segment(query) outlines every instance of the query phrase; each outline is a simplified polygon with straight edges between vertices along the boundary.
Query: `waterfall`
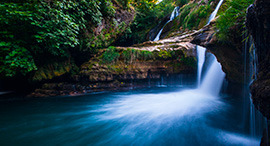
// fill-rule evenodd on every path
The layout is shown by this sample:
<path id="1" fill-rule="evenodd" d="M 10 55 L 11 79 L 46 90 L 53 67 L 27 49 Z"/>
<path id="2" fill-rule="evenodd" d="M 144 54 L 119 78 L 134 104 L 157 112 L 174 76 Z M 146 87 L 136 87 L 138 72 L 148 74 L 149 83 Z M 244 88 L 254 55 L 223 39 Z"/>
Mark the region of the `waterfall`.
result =
<path id="1" fill-rule="evenodd" d="M 214 11 L 212 13 L 209 18 L 207 25 L 211 24 L 210 23 L 215 17 L 219 9 L 223 2 L 223 0 L 220 0 Z"/>
<path id="2" fill-rule="evenodd" d="M 196 46 L 197 50 L 198 66 L 197 81 L 198 79 L 198 89 L 202 92 L 216 96 L 218 95 L 221 89 L 225 74 L 222 70 L 222 68 L 220 64 L 217 60 L 215 56 L 214 55 L 210 56 L 214 59 L 210 58 L 210 66 L 206 73 L 205 77 L 202 83 L 201 82 L 201 76 L 202 70 L 205 60 L 205 54 L 206 48 L 200 46 Z"/>
<path id="3" fill-rule="evenodd" d="M 160 38 L 160 36 L 163 30 L 166 25 L 167 24 L 179 15 L 179 7 L 175 7 L 172 13 L 171 14 L 170 18 L 161 29 L 153 41 L 158 41 Z"/>
<path id="4" fill-rule="evenodd" d="M 162 33 L 165 26 L 171 21 L 179 15 L 179 7 L 175 7 L 172 13 L 171 14 L 170 18 L 161 29 L 158 33 L 154 40 L 152 41 L 156 41 L 160 40 L 160 37 Z M 218 4 L 215 9 L 210 16 L 209 19 L 207 23 L 208 26 L 210 23 L 215 17 L 219 9 L 223 2 L 223 0 L 220 0 Z"/>
<path id="5" fill-rule="evenodd" d="M 206 49 L 205 48 L 200 46 L 196 46 L 198 59 L 198 65 L 197 74 L 197 78 L 198 88 L 200 85 L 201 79 L 201 75 L 202 69 L 205 59 L 205 53 Z"/>
<path id="6" fill-rule="evenodd" d="M 178 10 L 179 12 L 179 7 L 175 7 L 172 13 L 169 21 L 171 21 L 180 14 L 179 13 Z"/>
<path id="7" fill-rule="evenodd" d="M 255 107 L 252 100 L 249 87 L 252 83 L 253 81 L 257 79 L 257 75 L 258 71 L 257 67 L 258 63 L 257 51 L 255 46 L 253 42 L 253 39 L 250 35 L 249 37 L 246 33 L 245 37 L 248 38 L 245 42 L 244 49 L 244 84 L 245 82 L 244 93 L 244 102 L 245 106 L 244 107 L 244 113 L 243 111 L 244 116 L 249 113 L 249 130 L 250 136 L 251 138 L 255 138 L 259 135 L 263 133 L 263 128 L 267 127 L 267 123 L 263 116 L 262 115 Z M 246 120 L 244 117 L 243 122 Z"/>
<path id="8" fill-rule="evenodd" d="M 225 75 L 225 74 L 222 70 L 221 64 L 218 62 L 216 58 L 214 58 L 211 63 L 209 70 L 208 70 L 204 79 L 202 83 L 200 88 L 199 89 L 204 92 L 210 94 L 214 96 L 217 96 L 219 93 L 221 89 L 222 85 Z"/>

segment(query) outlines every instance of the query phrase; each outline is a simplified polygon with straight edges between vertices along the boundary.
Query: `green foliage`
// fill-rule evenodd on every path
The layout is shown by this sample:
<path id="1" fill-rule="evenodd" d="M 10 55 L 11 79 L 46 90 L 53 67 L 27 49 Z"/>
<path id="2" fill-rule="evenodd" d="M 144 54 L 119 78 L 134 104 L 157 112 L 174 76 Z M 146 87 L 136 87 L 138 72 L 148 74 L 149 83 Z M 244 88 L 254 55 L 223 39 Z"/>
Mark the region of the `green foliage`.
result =
<path id="1" fill-rule="evenodd" d="M 128 48 L 129 49 L 123 50 L 122 54 L 123 60 L 124 58 L 125 63 L 132 63 L 132 62 L 136 57 L 137 59 L 137 50 Z"/>
<path id="2" fill-rule="evenodd" d="M 181 7 L 182 6 L 188 3 L 190 1 L 186 0 L 176 0 L 175 3 L 176 1 L 176 5 Z"/>
<path id="3" fill-rule="evenodd" d="M 116 62 L 120 56 L 120 54 L 118 53 L 116 48 L 112 46 L 108 47 L 110 48 L 106 48 L 108 49 L 102 54 L 101 58 L 103 63 L 110 64 L 112 64 Z"/>
<path id="4" fill-rule="evenodd" d="M 78 68 L 74 63 L 73 61 L 63 61 L 65 62 L 58 61 L 60 62 L 55 62 L 51 64 L 45 65 L 39 68 L 39 70 L 35 72 L 34 77 L 33 75 L 33 80 L 36 81 L 40 81 L 46 79 L 52 79 L 53 77 L 60 76 L 66 73 L 70 73 L 73 74 L 77 73 L 79 69 Z"/>
<path id="5" fill-rule="evenodd" d="M 146 61 L 152 59 L 154 59 L 154 54 L 150 51 L 143 50 L 139 51 L 139 58 L 138 56 L 139 60 L 143 60 Z"/>
<path id="6" fill-rule="evenodd" d="M 127 48 L 127 49 L 122 51 L 121 56 L 124 60 L 125 63 L 131 63 L 137 60 L 141 60 L 145 61 L 149 60 L 153 59 L 151 60 L 155 59 L 153 53 L 150 51 L 143 50 L 139 50 Z"/>
<path id="7" fill-rule="evenodd" d="M 199 4 L 195 3 L 191 3 L 193 4 L 189 4 L 184 6 L 180 9 L 180 14 L 178 18 L 177 18 L 180 23 L 180 26 L 182 26 L 187 23 L 188 22 L 186 22 L 189 17 L 188 17 L 190 12 L 192 12 L 192 8 L 193 9 Z"/>
<path id="8" fill-rule="evenodd" d="M 37 69 L 32 57 L 30 54 L 30 52 L 26 49 L 15 44 L 8 43 L 4 42 L 0 42 L 0 48 L 1 46 L 0 53 L 0 63 L 1 67 L 0 69 L 0 73 L 10 77 L 16 75 L 17 72 L 19 72 L 23 74 L 24 75 L 29 72 Z"/>
<path id="9" fill-rule="evenodd" d="M 182 26 L 185 30 L 185 28 L 191 29 L 190 30 L 195 28 L 196 30 L 199 26 L 201 22 L 205 23 L 205 20 L 210 16 L 211 12 L 211 8 L 210 4 L 200 5 L 197 4 L 197 3 L 194 3 L 183 6 L 180 10 L 180 15 L 178 19 L 180 25 L 178 26 Z"/>
<path id="10" fill-rule="evenodd" d="M 176 0 L 178 1 L 170 0 L 164 0 L 158 4 L 155 3 L 158 1 L 152 0 L 135 0 L 130 4 L 134 6 L 136 11 L 136 15 L 135 19 L 128 29 L 125 32 L 119 39 L 119 43 L 126 44 L 127 44 L 128 41 L 128 45 L 140 43 L 146 41 L 146 36 L 149 31 L 160 23 L 164 17 L 170 14 L 173 10 L 175 6 L 182 5 L 186 3 L 188 1 L 184 0 Z"/>
<path id="11" fill-rule="evenodd" d="M 162 50 L 161 49 L 158 53 L 158 56 L 163 59 L 165 60 L 171 58 L 172 56 L 170 51 Z"/>
<path id="12" fill-rule="evenodd" d="M 242 30 L 237 30 L 240 32 L 231 32 L 231 28 L 236 25 L 242 25 L 240 26 L 244 27 L 245 16 L 246 14 L 246 10 L 249 5 L 253 3 L 253 0 L 227 0 L 226 3 L 223 4 L 221 8 L 223 11 L 220 12 L 220 16 L 217 21 L 217 28 L 219 29 L 218 36 L 220 40 L 229 40 L 230 38 L 230 34 L 233 33 L 237 33 L 241 35 L 241 34 L 244 29 Z"/>
<path id="13" fill-rule="evenodd" d="M 85 51 L 85 47 L 89 51 L 96 47 L 101 47 L 104 43 L 95 44 L 95 46 L 87 45 L 87 42 L 91 42 L 92 39 L 88 37 L 94 34 L 93 29 L 99 25 L 104 18 L 109 20 L 113 18 L 115 13 L 115 8 L 110 0 L 79 0 L 75 1 L 67 0 L 56 0 L 52 1 L 42 0 L 39 1 L 35 0 L 24 0 L 20 1 L 12 0 L 8 2 L 4 2 L 0 4 L 0 38 L 1 42 L 0 67 L 1 68 L 0 73 L 6 76 L 13 76 L 19 73 L 26 74 L 26 73 L 37 69 L 37 67 L 43 64 L 53 58 L 67 58 L 65 59 L 71 58 L 70 49 L 77 49 L 77 51 Z M 108 35 L 105 35 L 105 38 L 110 39 Z"/>

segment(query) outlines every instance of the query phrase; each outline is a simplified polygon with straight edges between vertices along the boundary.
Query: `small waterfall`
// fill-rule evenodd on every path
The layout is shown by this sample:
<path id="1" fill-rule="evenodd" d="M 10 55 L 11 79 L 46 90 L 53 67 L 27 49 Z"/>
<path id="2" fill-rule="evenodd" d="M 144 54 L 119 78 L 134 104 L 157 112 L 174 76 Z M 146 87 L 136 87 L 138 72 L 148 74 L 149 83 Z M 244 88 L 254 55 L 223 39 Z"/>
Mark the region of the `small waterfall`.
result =
<path id="1" fill-rule="evenodd" d="M 214 58 L 208 71 L 207 72 L 205 77 L 201 85 L 200 90 L 206 93 L 210 94 L 214 96 L 218 96 L 219 92 L 220 92 L 221 88 L 225 75 L 225 74 L 222 70 L 221 64 L 218 62 L 216 58 Z"/>
<path id="2" fill-rule="evenodd" d="M 267 127 L 267 123 L 265 119 L 262 115 L 255 107 L 252 100 L 249 87 L 253 82 L 253 81 L 257 79 L 257 75 L 258 71 L 257 67 L 258 63 L 257 51 L 255 46 L 253 42 L 253 39 L 250 35 L 249 38 L 246 33 L 246 37 L 248 37 L 248 39 L 247 38 L 245 42 L 244 55 L 244 84 L 245 82 L 244 93 L 244 113 L 243 111 L 244 116 L 249 113 L 249 130 L 250 136 L 251 138 L 255 138 L 262 134 L 263 133 L 263 129 Z M 243 121 L 247 120 L 248 119 L 244 118 Z"/>
<path id="3" fill-rule="evenodd" d="M 200 46 L 196 46 L 197 50 L 198 60 L 198 71 L 197 75 L 198 85 L 198 89 L 202 92 L 216 96 L 218 95 L 221 89 L 225 74 L 222 70 L 221 64 L 219 63 L 214 55 L 211 56 L 209 56 L 214 58 L 209 58 L 210 62 L 210 66 L 206 73 L 205 77 L 202 83 L 201 82 L 201 76 L 202 70 L 205 60 L 205 56 L 206 48 Z"/>
<path id="4" fill-rule="evenodd" d="M 220 0 L 214 11 L 212 13 L 209 18 L 207 25 L 211 24 L 210 23 L 215 17 L 219 9 L 223 2 L 223 0 Z"/>
<path id="5" fill-rule="evenodd" d="M 200 46 L 196 46 L 197 52 L 198 63 L 197 78 L 197 84 L 199 88 L 201 80 L 201 75 L 203 66 L 205 59 L 205 54 L 206 48 Z"/>
<path id="6" fill-rule="evenodd" d="M 170 18 L 165 24 L 159 32 L 153 41 L 158 41 L 160 38 L 160 36 L 163 30 L 166 25 L 167 24 L 179 15 L 179 7 L 175 7 L 172 13 L 171 14 Z"/>
<path id="7" fill-rule="evenodd" d="M 171 21 L 176 17 L 179 15 L 179 7 L 175 7 L 172 13 L 169 21 Z"/>

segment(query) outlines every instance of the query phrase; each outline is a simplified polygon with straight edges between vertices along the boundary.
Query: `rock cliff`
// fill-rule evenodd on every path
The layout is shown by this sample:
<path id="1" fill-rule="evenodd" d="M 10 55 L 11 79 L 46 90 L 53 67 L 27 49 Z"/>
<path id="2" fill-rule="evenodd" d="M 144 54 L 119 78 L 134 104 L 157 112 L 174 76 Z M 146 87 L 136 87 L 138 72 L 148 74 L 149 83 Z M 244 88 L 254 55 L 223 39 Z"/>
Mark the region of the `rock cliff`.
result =
<path id="1" fill-rule="evenodd" d="M 269 129 L 270 109 L 270 42 L 270 0 L 255 0 L 254 4 L 250 5 L 247 10 L 246 23 L 249 33 L 253 36 L 255 46 L 257 50 L 258 62 L 258 75 L 256 80 L 252 83 L 250 87 L 251 89 L 252 99 L 255 106 L 268 120 L 268 132 L 265 132 L 260 145 L 265 146 L 270 145 Z"/>
<path id="2" fill-rule="evenodd" d="M 254 4 L 250 5 L 248 9 L 247 10 L 247 18 L 246 25 L 248 29 L 254 40 L 255 46 L 257 48 L 258 62 L 258 75 L 257 80 L 255 80 L 251 86 L 253 103 L 255 104 L 256 108 L 260 110 L 263 114 L 263 115 L 269 119 L 270 119 L 270 64 L 270 11 L 270 1 L 266 0 L 255 0 Z"/>

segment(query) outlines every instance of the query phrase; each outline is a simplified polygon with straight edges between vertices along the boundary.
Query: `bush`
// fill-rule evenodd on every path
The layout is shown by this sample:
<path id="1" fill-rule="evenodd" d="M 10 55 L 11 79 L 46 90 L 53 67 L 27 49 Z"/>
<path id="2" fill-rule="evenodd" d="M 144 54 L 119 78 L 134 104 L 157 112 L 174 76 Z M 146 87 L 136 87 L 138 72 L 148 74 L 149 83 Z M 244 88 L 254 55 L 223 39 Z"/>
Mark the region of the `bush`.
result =
<path id="1" fill-rule="evenodd" d="M 37 69 L 37 68 L 31 55 L 29 51 L 26 49 L 15 44 L 5 43 L 6 42 L 1 42 L 0 45 L 1 48 L 0 51 L 1 56 L 0 54 L 1 65 L 0 72 L 5 75 L 10 77 L 14 76 L 17 72 L 19 72 L 24 75 L 29 72 Z"/>
<path id="2" fill-rule="evenodd" d="M 51 1 L 43 0 L 39 1 L 35 0 L 9 0 L 11 1 L 0 3 L 0 47 L 1 51 L 0 58 L 0 74 L 6 76 L 13 76 L 19 73 L 26 74 L 26 73 L 37 69 L 37 66 L 41 66 L 50 60 L 60 58 L 70 59 L 71 55 L 69 50 L 73 48 L 81 52 L 86 47 L 88 52 L 94 48 L 101 46 L 103 43 L 98 44 L 93 47 L 89 44 L 87 48 L 87 43 L 91 41 L 91 38 L 85 37 L 95 33 L 91 29 L 99 24 L 100 24 L 102 19 L 110 19 L 115 15 L 115 10 L 110 0 L 79 0 L 75 1 L 65 0 L 57 0 Z"/>
<path id="3" fill-rule="evenodd" d="M 107 49 L 104 53 L 103 53 L 101 57 L 102 61 L 102 63 L 108 64 L 112 64 L 114 63 L 119 59 L 120 55 L 117 51 L 117 49 L 115 47 L 111 46 L 108 48 Z"/>

